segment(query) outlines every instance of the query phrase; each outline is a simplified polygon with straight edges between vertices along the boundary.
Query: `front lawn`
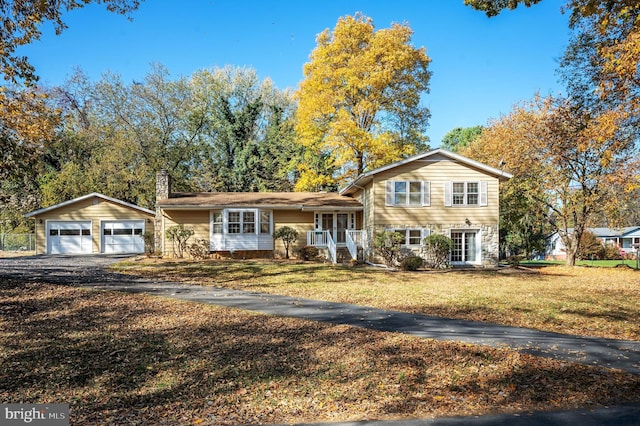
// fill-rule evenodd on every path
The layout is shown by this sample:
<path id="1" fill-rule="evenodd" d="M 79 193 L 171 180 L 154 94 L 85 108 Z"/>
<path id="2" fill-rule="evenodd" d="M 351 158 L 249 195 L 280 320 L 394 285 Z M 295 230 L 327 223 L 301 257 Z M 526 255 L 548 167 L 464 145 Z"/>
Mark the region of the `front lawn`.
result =
<path id="1" fill-rule="evenodd" d="M 433 341 L 404 335 L 256 314 L 238 310 L 143 295 L 103 292 L 17 280 L 0 279 L 0 403 L 70 403 L 71 424 L 126 424 L 209 425 L 316 422 L 463 415 L 604 406 L 639 401 L 640 376 L 520 354 L 513 351 L 459 343 Z M 247 262 L 227 263 L 163 265 L 173 271 L 211 274 L 213 266 L 221 268 L 219 279 L 228 283 L 258 281 L 283 282 L 283 288 L 305 276 L 298 266 Z M 321 277 L 338 293 L 345 277 L 352 277 L 363 295 L 365 274 L 381 283 L 419 276 L 331 268 L 323 265 L 304 265 L 316 281 Z M 469 274 L 469 280 L 478 280 L 482 274 Z M 454 274 L 437 274 L 440 280 Z M 262 289 L 270 284 L 255 284 Z"/>
<path id="2" fill-rule="evenodd" d="M 121 263 L 115 266 L 117 271 L 152 276 L 169 280 L 356 304 L 417 313 L 492 322 L 572 334 L 636 340 L 640 339 L 640 273 L 626 268 L 596 268 L 553 266 L 541 268 L 507 268 L 496 270 L 456 270 L 448 272 L 395 272 L 369 267 L 334 266 L 326 264 L 259 260 L 233 261 L 168 261 L 145 259 Z"/>

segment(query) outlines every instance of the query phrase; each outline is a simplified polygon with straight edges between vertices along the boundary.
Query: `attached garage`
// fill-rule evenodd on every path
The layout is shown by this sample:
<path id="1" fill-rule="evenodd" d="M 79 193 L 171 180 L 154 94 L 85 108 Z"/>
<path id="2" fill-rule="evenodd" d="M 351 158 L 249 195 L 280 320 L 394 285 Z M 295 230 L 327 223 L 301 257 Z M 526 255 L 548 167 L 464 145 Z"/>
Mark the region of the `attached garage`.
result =
<path id="1" fill-rule="evenodd" d="M 103 253 L 143 253 L 145 249 L 143 235 L 147 232 L 154 232 L 155 211 L 96 193 L 93 193 L 29 213 L 25 216 L 35 218 L 36 254 L 80 254 Z"/>
<path id="2" fill-rule="evenodd" d="M 85 254 L 92 253 L 91 221 L 47 221 L 46 225 L 47 245 L 47 253 L 52 254 Z"/>

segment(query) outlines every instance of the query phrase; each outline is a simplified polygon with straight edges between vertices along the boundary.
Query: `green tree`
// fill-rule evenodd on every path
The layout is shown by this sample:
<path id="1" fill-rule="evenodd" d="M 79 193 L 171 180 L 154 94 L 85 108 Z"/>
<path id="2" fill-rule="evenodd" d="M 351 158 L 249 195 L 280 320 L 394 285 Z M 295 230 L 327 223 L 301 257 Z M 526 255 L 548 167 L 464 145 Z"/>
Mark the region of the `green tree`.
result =
<path id="1" fill-rule="evenodd" d="M 299 234 L 297 230 L 288 226 L 283 226 L 274 232 L 273 238 L 282 240 L 285 250 L 285 258 L 289 260 L 289 251 L 290 247 L 298 238 Z"/>
<path id="2" fill-rule="evenodd" d="M 401 254 L 401 246 L 404 236 L 398 232 L 386 231 L 382 231 L 375 234 L 373 244 L 374 250 L 383 260 L 388 267 L 393 267 L 400 260 Z"/>
<path id="3" fill-rule="evenodd" d="M 183 258 L 187 245 L 188 240 L 193 236 L 195 232 L 193 228 L 185 227 L 184 224 L 180 224 L 176 226 L 169 227 L 165 232 L 167 238 L 172 241 L 173 253 L 178 258 Z"/>
<path id="4" fill-rule="evenodd" d="M 423 242 L 425 249 L 425 253 L 426 263 L 428 267 L 437 269 L 448 268 L 450 256 L 453 245 L 451 238 L 440 234 L 432 234 L 425 238 Z"/>
<path id="5" fill-rule="evenodd" d="M 431 73 L 427 70 L 430 60 L 424 48 L 416 48 L 411 45 L 412 30 L 406 25 L 394 24 L 389 28 L 376 31 L 371 19 L 360 14 L 339 18 L 334 31 L 325 30 L 317 38 L 317 47 L 311 52 L 311 61 L 304 66 L 304 78 L 297 93 L 299 103 L 296 128 L 300 143 L 312 151 L 328 153 L 331 158 L 329 163 L 337 169 L 335 176 L 325 174 L 323 168 L 301 167 L 301 180 L 312 187 L 322 183 L 328 183 L 335 178 L 340 182 L 362 173 L 366 170 L 386 164 L 425 149 L 427 140 L 424 133 L 430 113 L 428 109 L 420 104 L 420 96 L 427 91 Z M 304 185 L 296 185 L 299 190 L 309 189 Z"/>
<path id="6" fill-rule="evenodd" d="M 211 103 L 210 110 L 205 118 L 204 134 L 201 139 L 203 148 L 201 160 L 199 181 L 202 189 L 229 192 L 268 190 L 288 191 L 292 186 L 292 175 L 301 151 L 293 142 L 293 122 L 295 111 L 295 104 L 290 93 L 277 90 L 270 80 L 260 81 L 254 69 L 226 67 L 222 69 L 204 70 L 193 76 L 194 86 L 197 96 L 207 98 Z"/>
<path id="7" fill-rule="evenodd" d="M 482 133 L 483 126 L 473 126 L 464 128 L 458 127 L 448 132 L 443 138 L 441 142 L 441 147 L 457 153 L 460 148 L 466 147 Z"/>
<path id="8" fill-rule="evenodd" d="M 92 2 L 105 4 L 108 11 L 127 15 L 138 8 L 140 0 L 64 0 L 52 1 L 30 0 L 15 0 L 13 1 L 0 1 L 0 49 L 0 71 L 3 75 L 5 80 L 15 83 L 22 80 L 29 84 L 37 81 L 34 67 L 30 64 L 27 57 L 18 55 L 15 50 L 21 46 L 26 45 L 38 40 L 41 35 L 40 27 L 43 22 L 52 22 L 56 34 L 60 34 L 67 27 L 62 18 L 64 12 L 83 7 Z"/>
<path id="9" fill-rule="evenodd" d="M 569 99 L 548 97 L 544 99 L 538 98 L 528 104 L 515 107 L 511 113 L 490 124 L 483 132 L 462 154 L 489 164 L 497 164 L 505 159 L 504 168 L 515 176 L 501 187 L 501 191 L 511 190 L 528 198 L 527 203 L 518 203 L 517 209 L 526 209 L 527 205 L 541 208 L 553 230 L 558 232 L 566 248 L 568 265 L 573 266 L 582 234 L 600 212 L 615 221 L 621 206 L 634 194 L 638 187 L 638 158 L 633 138 L 622 125 L 626 116 L 619 111 L 591 110 L 574 103 Z M 523 217 L 522 213 L 514 212 L 513 217 Z"/>

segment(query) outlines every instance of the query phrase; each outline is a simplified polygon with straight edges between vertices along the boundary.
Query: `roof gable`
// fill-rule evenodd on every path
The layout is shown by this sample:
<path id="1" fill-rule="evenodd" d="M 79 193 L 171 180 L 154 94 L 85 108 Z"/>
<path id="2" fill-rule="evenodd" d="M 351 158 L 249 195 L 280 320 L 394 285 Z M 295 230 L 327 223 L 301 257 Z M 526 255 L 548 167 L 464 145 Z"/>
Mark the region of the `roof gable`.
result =
<path id="1" fill-rule="evenodd" d="M 80 197 L 37 210 L 31 212 L 24 215 L 27 218 L 32 217 L 55 210 L 59 208 L 71 205 L 91 198 L 95 197 L 139 211 L 152 215 L 155 215 L 155 211 L 141 207 L 115 198 L 109 197 L 99 193 L 94 192 Z"/>
<path id="2" fill-rule="evenodd" d="M 368 181 L 376 174 L 419 160 L 425 160 L 440 161 L 444 159 L 448 159 L 482 171 L 499 179 L 507 180 L 513 177 L 513 175 L 500 169 L 494 168 L 485 164 L 441 148 L 439 148 L 429 152 L 413 156 L 405 159 L 373 170 L 362 174 L 344 188 L 339 191 L 340 195 L 350 193 L 360 186 L 364 185 Z"/>

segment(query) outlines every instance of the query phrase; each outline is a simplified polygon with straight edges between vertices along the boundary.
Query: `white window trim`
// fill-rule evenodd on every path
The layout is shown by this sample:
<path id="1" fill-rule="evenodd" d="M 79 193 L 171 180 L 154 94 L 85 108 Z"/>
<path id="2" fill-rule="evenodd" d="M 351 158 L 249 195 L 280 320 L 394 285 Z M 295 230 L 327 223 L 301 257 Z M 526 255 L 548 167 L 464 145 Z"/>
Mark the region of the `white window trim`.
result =
<path id="1" fill-rule="evenodd" d="M 472 262 L 466 260 L 462 261 L 452 261 L 453 250 L 453 246 L 450 253 L 449 258 L 451 265 L 482 265 L 482 233 L 481 229 L 477 228 L 455 228 L 449 230 L 449 238 L 453 240 L 452 233 L 457 232 L 476 232 L 476 243 L 475 252 L 476 260 Z"/>
<path id="2" fill-rule="evenodd" d="M 488 185 L 487 181 L 464 181 L 457 180 L 453 181 L 448 181 L 444 182 L 444 187 L 445 199 L 444 201 L 445 207 L 486 207 L 488 204 Z M 453 204 L 453 183 L 460 183 L 464 184 L 463 204 Z M 468 204 L 468 183 L 478 183 L 478 204 Z"/>
<path id="3" fill-rule="evenodd" d="M 424 245 L 423 243 L 424 239 L 430 235 L 430 229 L 421 227 L 410 227 L 406 228 L 386 228 L 385 231 L 390 232 L 396 232 L 405 234 L 405 244 L 402 244 L 401 247 L 412 248 L 416 248 L 420 247 Z M 420 231 L 421 236 L 420 237 L 420 244 L 409 244 L 410 239 L 409 236 L 409 231 Z"/>
<path id="4" fill-rule="evenodd" d="M 430 206 L 430 181 L 412 180 L 390 180 L 386 182 L 386 205 L 396 207 L 406 207 L 410 208 Z M 406 185 L 406 198 L 404 203 L 395 204 L 395 184 L 399 182 L 404 182 Z M 421 188 L 420 193 L 420 204 L 410 204 L 411 193 L 410 190 L 411 183 L 420 183 Z"/>

